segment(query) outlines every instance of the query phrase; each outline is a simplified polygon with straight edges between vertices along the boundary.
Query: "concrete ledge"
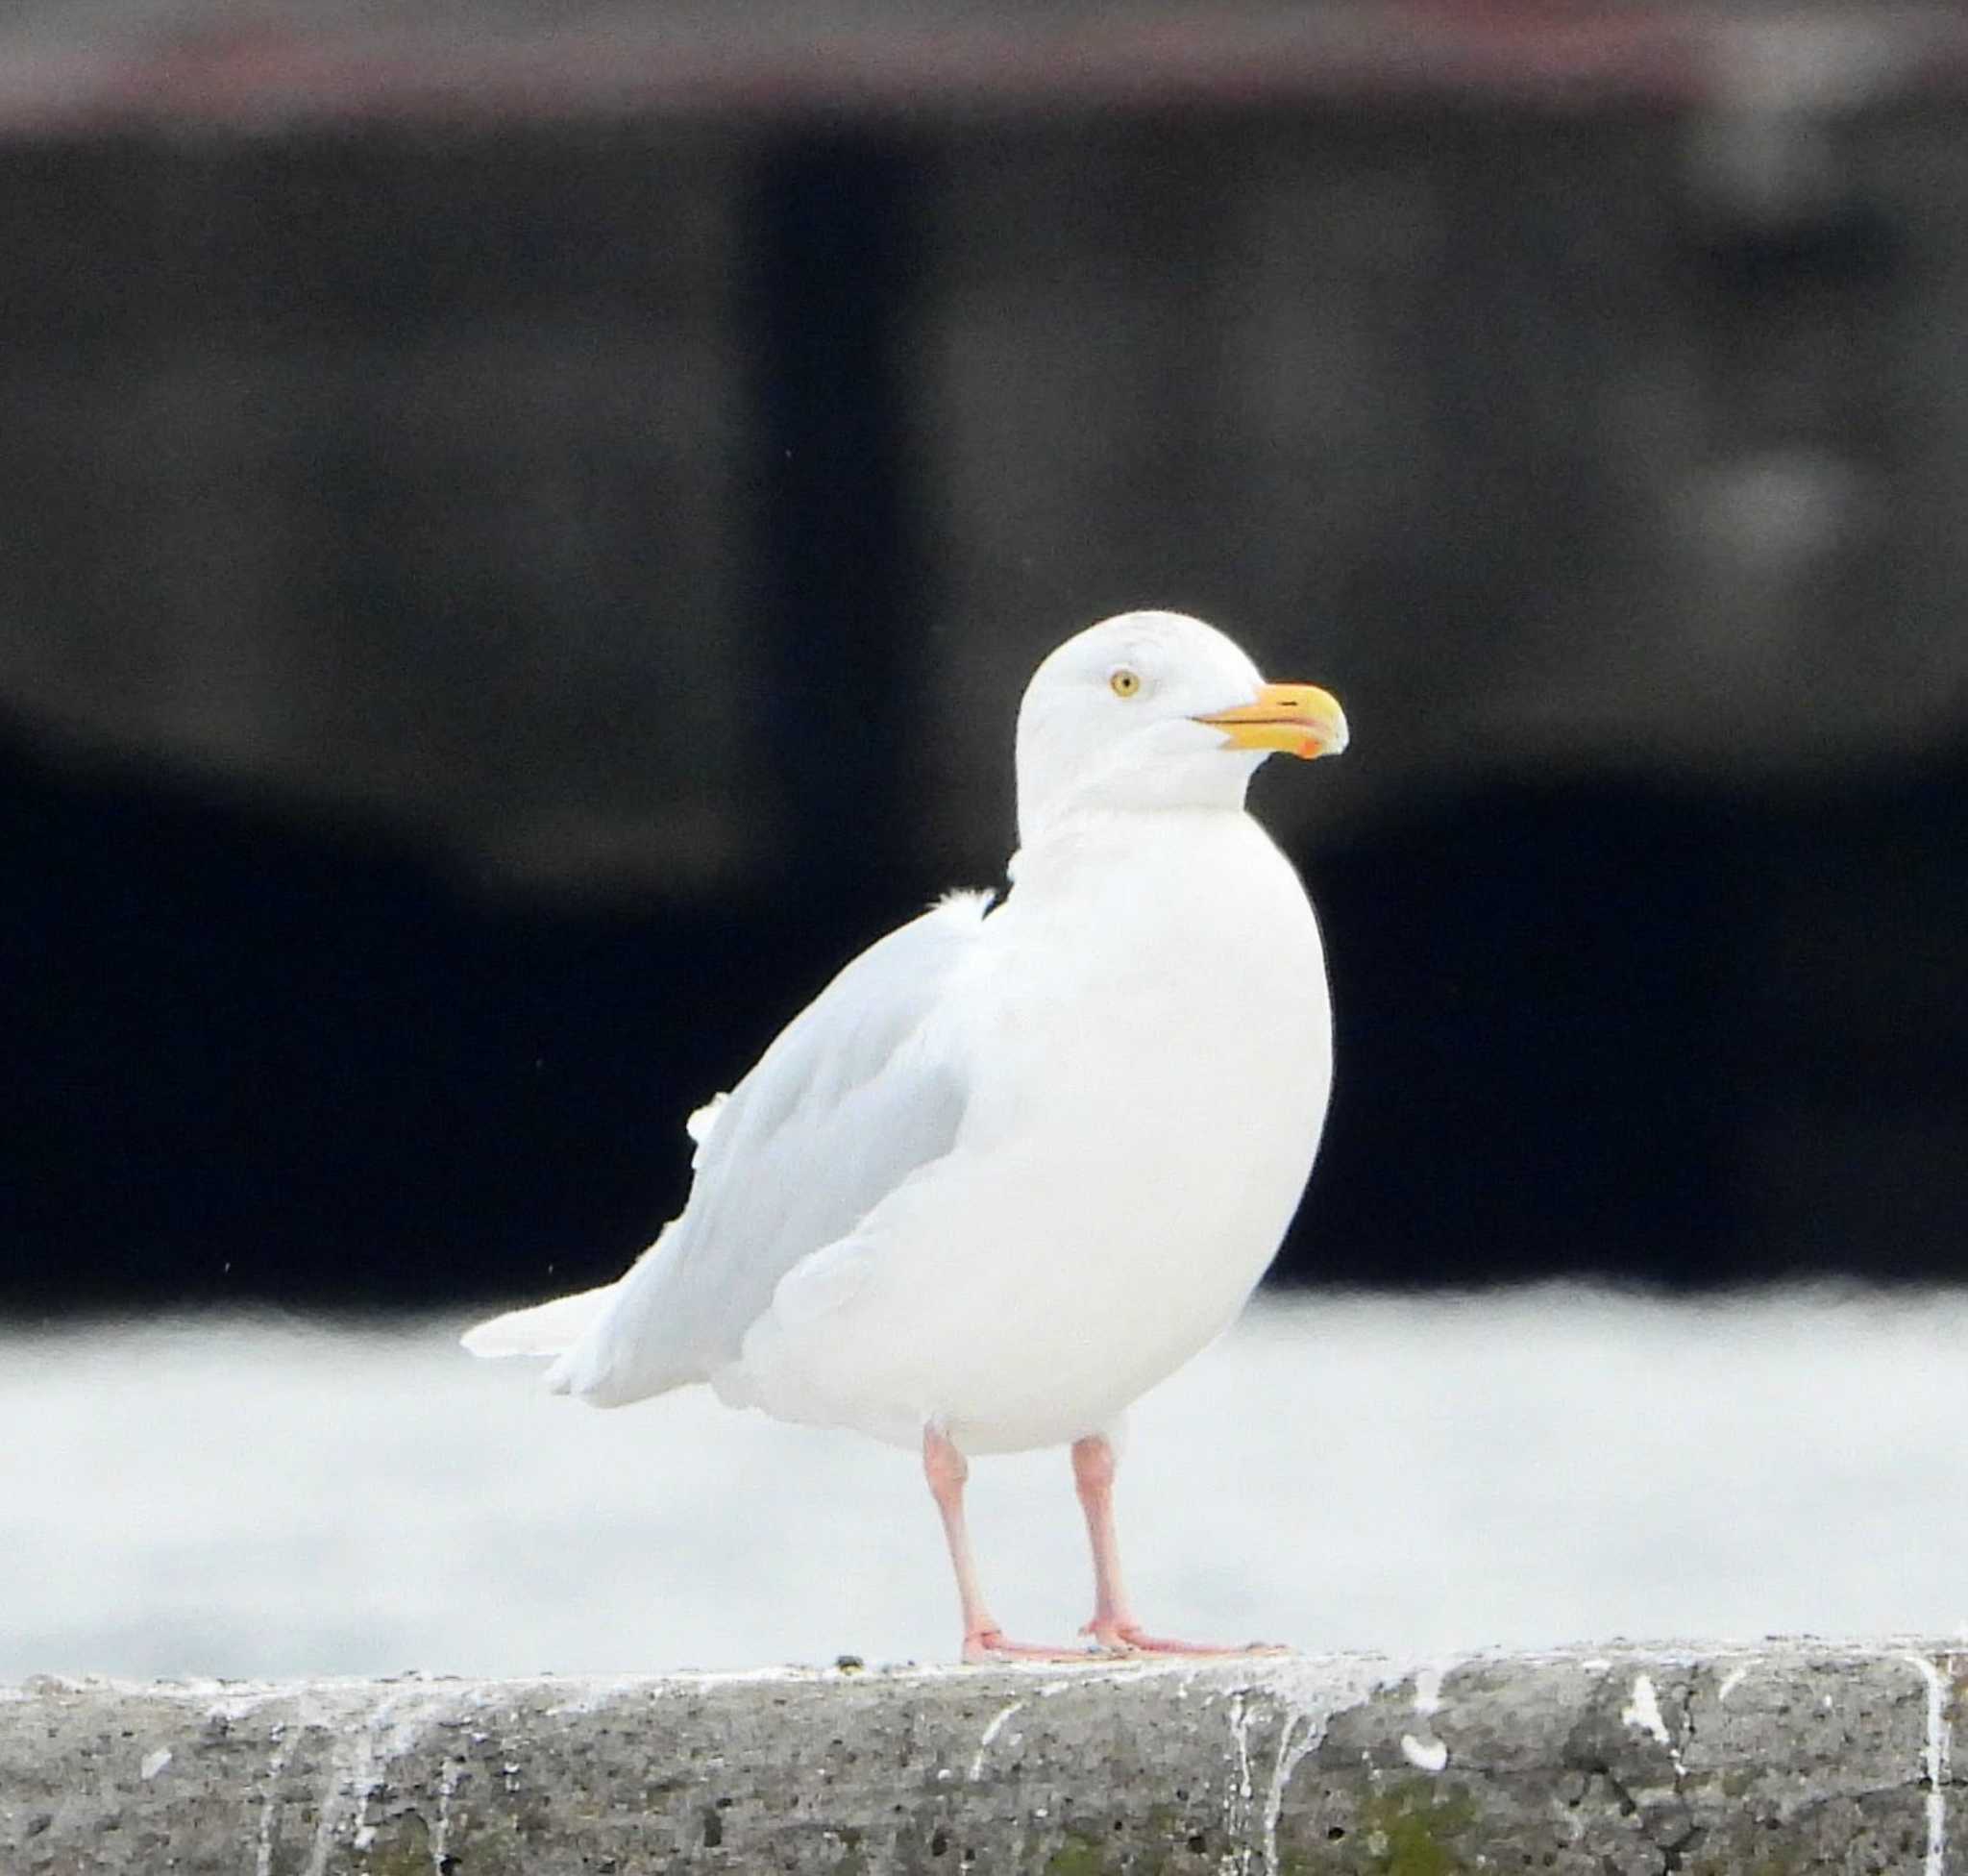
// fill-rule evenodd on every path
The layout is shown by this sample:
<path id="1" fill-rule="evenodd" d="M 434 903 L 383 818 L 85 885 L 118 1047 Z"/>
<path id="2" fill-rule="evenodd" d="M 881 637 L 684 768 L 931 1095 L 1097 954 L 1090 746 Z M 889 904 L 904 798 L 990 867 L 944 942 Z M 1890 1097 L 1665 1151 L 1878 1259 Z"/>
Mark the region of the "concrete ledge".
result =
<path id="1" fill-rule="evenodd" d="M 1948 1738 L 1968 1660 L 1938 1645 L 1787 1642 L 1746 1647 L 1627 1648 L 1418 1665 L 1367 1657 L 1261 1657 L 1186 1666 L 1130 1664 L 1001 1670 L 785 1671 L 633 1679 L 131 1686 L 40 1680 L 0 1693 L 0 1871 L 251 1876 L 651 1876 L 662 1870 L 1160 1872 L 1380 1872 L 1382 1876 L 1447 1876 L 1456 1871 L 1756 1873 L 1950 1870 Z"/>

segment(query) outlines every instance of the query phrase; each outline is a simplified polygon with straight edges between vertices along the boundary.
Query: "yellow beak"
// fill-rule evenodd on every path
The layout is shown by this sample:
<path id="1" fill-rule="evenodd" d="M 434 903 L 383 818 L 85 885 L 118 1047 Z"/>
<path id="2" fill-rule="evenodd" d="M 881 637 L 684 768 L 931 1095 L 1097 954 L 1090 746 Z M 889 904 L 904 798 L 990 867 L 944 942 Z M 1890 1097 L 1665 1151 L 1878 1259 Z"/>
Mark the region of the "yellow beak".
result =
<path id="1" fill-rule="evenodd" d="M 1224 730 L 1227 747 L 1247 750 L 1281 751 L 1307 759 L 1344 751 L 1350 736 L 1342 707 L 1330 693 L 1315 684 L 1265 684 L 1254 703 L 1194 719 Z"/>

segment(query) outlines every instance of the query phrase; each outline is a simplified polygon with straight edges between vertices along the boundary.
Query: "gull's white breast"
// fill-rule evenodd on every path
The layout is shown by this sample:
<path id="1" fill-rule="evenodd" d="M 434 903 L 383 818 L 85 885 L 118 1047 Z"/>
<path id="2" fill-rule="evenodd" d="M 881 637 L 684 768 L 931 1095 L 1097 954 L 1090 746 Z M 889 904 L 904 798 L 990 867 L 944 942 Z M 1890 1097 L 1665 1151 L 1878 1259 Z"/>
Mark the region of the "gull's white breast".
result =
<path id="1" fill-rule="evenodd" d="M 973 1453 L 1055 1444 L 1099 1430 L 1228 1325 L 1273 1256 L 1310 1172 L 1331 1084 L 1331 1013 L 1316 923 L 1296 874 L 1256 823 L 1242 813 L 1199 810 L 1112 816 L 1021 858 L 1015 892 L 994 915 L 917 1045 L 963 1060 L 972 1090 L 954 1149 L 902 1181 L 849 1236 L 796 1265 L 745 1338 L 738 1359 L 712 1375 L 720 1395 L 793 1419 L 849 1425 L 910 1445 L 932 1419 Z"/>

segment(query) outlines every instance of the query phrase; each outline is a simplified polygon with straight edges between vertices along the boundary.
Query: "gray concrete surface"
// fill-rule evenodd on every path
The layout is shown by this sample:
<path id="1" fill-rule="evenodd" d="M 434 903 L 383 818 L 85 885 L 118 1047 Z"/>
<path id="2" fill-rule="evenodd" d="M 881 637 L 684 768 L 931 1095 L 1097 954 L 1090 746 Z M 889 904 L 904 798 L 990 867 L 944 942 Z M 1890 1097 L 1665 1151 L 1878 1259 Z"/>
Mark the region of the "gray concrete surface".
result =
<path id="1" fill-rule="evenodd" d="M 14 1872 L 254 1872 L 254 1876 L 496 1876 L 675 1869 L 1110 1871 L 1353 1871 L 1425 1876 L 1480 1868 L 1592 1872 L 1948 1871 L 1949 1733 L 1968 1656 L 1918 1645 L 1775 1642 L 1750 1647 L 1663 1647 L 1413 1664 L 1373 1657 L 1257 1656 L 1199 1665 L 1122 1664 L 995 1669 L 800 1670 L 653 1679 L 155 1685 L 38 1680 L 0 1696 L 0 1868 Z"/>

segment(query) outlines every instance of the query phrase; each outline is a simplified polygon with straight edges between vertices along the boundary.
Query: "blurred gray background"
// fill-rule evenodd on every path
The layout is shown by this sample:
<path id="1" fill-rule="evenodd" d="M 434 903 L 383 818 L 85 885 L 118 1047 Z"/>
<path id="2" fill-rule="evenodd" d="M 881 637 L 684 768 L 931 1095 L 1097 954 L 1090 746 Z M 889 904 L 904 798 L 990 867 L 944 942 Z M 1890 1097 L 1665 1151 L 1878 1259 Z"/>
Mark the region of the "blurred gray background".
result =
<path id="1" fill-rule="evenodd" d="M 1010 840 L 1009 726 L 1036 656 L 1084 622 L 1139 604 L 1194 609 L 1347 703 L 1353 753 L 1258 790 L 1325 910 L 1340 1014 L 1341 1081 L 1324 1160 L 1285 1266 L 1305 1280 L 1413 1284 L 1582 1271 L 1700 1285 L 1804 1271 L 1956 1276 L 1968 1240 L 1968 1083 L 1959 876 L 1968 814 L 1968 28 L 1955 9 L 1538 4 L 699 6 L 27 0 L 0 27 L 0 826 L 8 1057 L 0 1298 L 24 1312 L 146 1302 L 412 1303 L 600 1279 L 680 1202 L 683 1112 L 729 1080 L 844 957 L 947 884 L 997 879 Z"/>

